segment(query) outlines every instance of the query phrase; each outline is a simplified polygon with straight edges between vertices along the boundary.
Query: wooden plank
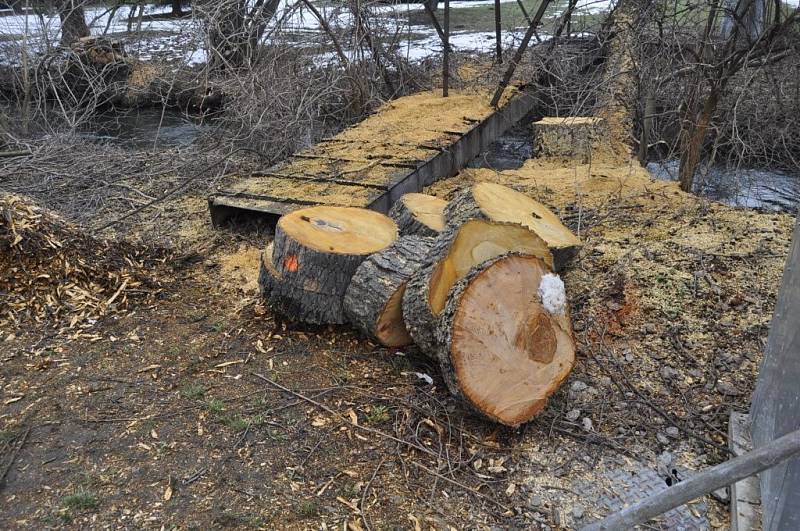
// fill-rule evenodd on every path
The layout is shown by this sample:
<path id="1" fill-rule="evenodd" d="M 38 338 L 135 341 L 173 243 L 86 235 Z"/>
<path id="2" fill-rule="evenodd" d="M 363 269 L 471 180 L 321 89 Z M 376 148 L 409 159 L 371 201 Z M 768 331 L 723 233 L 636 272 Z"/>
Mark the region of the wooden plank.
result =
<path id="1" fill-rule="evenodd" d="M 508 100 L 500 109 L 493 111 L 473 95 L 450 95 L 456 102 L 445 119 L 430 127 L 439 131 L 420 128 L 412 131 L 416 109 L 407 102 L 372 116 L 363 122 L 363 130 L 353 127 L 302 152 L 260 174 L 243 179 L 211 197 L 208 203 L 215 226 L 240 210 L 260 215 L 269 214 L 279 215 L 291 209 L 310 204 L 363 207 L 386 213 L 400 196 L 409 192 L 417 192 L 441 178 L 453 176 L 505 131 L 531 110 L 535 101 L 528 93 L 521 92 Z M 423 96 L 420 112 L 429 112 L 436 102 Z M 460 112 L 461 101 L 465 101 L 468 110 Z M 477 119 L 463 114 L 481 115 Z"/>
<path id="2" fill-rule="evenodd" d="M 766 348 L 751 406 L 752 434 L 754 448 L 763 447 L 784 434 L 800 428 L 800 325 L 800 217 L 795 226 L 792 246 L 787 261 Z M 785 462 L 760 476 L 763 517 L 763 529 L 767 531 L 800 528 L 800 458 Z"/>
<path id="3" fill-rule="evenodd" d="M 730 485 L 731 531 L 757 531 L 761 529 L 761 505 L 759 481 L 758 476 L 750 476 Z M 729 420 L 729 446 L 735 456 L 740 456 L 752 449 L 749 415 L 732 411 Z"/>

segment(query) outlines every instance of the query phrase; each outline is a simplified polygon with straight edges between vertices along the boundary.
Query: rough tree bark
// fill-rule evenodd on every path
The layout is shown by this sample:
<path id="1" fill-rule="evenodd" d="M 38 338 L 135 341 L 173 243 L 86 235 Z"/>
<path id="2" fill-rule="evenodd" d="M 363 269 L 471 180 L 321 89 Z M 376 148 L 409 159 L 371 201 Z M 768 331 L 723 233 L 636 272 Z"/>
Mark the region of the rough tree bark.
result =
<path id="1" fill-rule="evenodd" d="M 83 37 L 88 37 L 90 33 L 85 17 L 82 0 L 59 0 L 56 6 L 58 11 L 61 25 L 61 37 L 60 42 L 62 46 L 69 47 L 69 45 Z"/>
<path id="2" fill-rule="evenodd" d="M 447 205 L 445 200 L 429 195 L 418 193 L 410 193 L 402 196 L 391 208 L 389 215 L 397 224 L 401 235 L 437 236 L 444 228 L 444 219 L 443 212 Z"/>
<path id="3" fill-rule="evenodd" d="M 183 15 L 182 6 L 182 0 L 171 0 L 171 4 L 172 8 L 171 12 L 172 16 L 176 17 L 180 17 Z"/>
<path id="4" fill-rule="evenodd" d="M 383 250 L 397 239 L 397 227 L 391 219 L 374 211 L 356 208 L 318 206 L 297 210 L 283 216 L 276 226 L 271 263 L 275 269 L 277 281 L 283 284 L 284 297 L 293 301 L 295 310 L 287 313 L 287 317 L 314 324 L 341 324 L 346 321 L 343 306 L 344 295 L 357 268 L 370 254 Z M 332 296 L 330 305 L 322 314 L 316 307 L 320 295 Z"/>
<path id="5" fill-rule="evenodd" d="M 381 344 L 391 347 L 401 347 L 409 344 L 413 341 L 406 328 L 402 312 L 402 300 L 407 282 L 416 270 L 423 265 L 434 242 L 434 237 L 407 236 L 399 239 L 383 251 L 373 254 L 358 267 L 345 294 L 344 303 L 345 312 L 349 321 L 357 328 L 370 337 L 377 339 Z"/>
<path id="6" fill-rule="evenodd" d="M 341 297 L 337 295 L 311 291 L 306 291 L 294 284 L 286 281 L 273 265 L 273 245 L 271 242 L 263 253 L 261 259 L 259 279 L 259 285 L 262 295 L 271 309 L 281 315 L 310 324 L 340 324 L 344 323 Z"/>
<path id="7" fill-rule="evenodd" d="M 703 148 L 711 121 L 719 101 L 721 89 L 714 87 L 703 103 L 702 108 L 698 111 L 693 112 L 687 109 L 687 116 L 684 120 L 680 138 L 681 146 L 681 154 L 679 170 L 679 179 L 681 191 L 692 192 L 695 175 L 701 160 Z"/>

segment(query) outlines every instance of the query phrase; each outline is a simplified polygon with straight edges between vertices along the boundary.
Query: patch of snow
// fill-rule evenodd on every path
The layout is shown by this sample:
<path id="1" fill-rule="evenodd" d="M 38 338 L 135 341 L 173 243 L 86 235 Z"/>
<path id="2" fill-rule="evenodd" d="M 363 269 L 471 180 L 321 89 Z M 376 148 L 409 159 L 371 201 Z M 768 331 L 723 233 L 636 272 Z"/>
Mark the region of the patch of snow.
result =
<path id="1" fill-rule="evenodd" d="M 558 275 L 550 273 L 543 275 L 538 288 L 538 294 L 546 311 L 554 315 L 564 315 L 566 311 L 566 306 L 567 302 L 564 283 Z"/>
<path id="2" fill-rule="evenodd" d="M 415 372 L 414 374 L 420 379 L 424 381 L 429 385 L 433 385 L 433 380 L 431 376 L 425 373 L 423 373 Z"/>

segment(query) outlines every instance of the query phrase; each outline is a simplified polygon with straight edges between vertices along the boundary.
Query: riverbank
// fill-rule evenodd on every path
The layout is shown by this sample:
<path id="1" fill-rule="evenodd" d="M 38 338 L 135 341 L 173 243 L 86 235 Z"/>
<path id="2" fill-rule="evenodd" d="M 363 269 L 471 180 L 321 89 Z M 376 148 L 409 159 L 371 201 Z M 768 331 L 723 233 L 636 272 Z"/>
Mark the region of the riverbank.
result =
<path id="1" fill-rule="evenodd" d="M 151 227 L 170 234 L 180 252 L 149 272 L 157 283 L 129 300 L 124 310 L 56 337 L 45 322 L 25 322 L 1 337 L 3 386 L 0 433 L 16 449 L 3 494 L 11 509 L 1 515 L 2 525 L 20 528 L 72 525 L 286 528 L 399 525 L 536 527 L 577 526 L 629 499 L 623 491 L 664 486 L 663 466 L 683 476 L 722 459 L 728 411 L 747 407 L 791 234 L 792 216 L 734 209 L 680 192 L 674 183 L 653 180 L 636 163 L 580 165 L 532 160 L 513 170 L 468 169 L 428 190 L 447 199 L 459 187 L 480 180 L 500 181 L 532 195 L 557 211 L 586 242 L 573 267 L 565 272 L 579 347 L 577 368 L 540 418 L 518 430 L 499 429 L 476 418 L 450 397 L 430 361 L 412 351 L 382 349 L 341 328 L 295 328 L 278 321 L 262 306 L 255 289 L 259 253 L 271 236 L 262 230 L 210 229 L 203 187 L 190 187 L 157 205 L 154 222 L 135 231 L 146 238 Z M 710 497 L 671 514 L 669 522 L 723 528 L 727 523 L 727 506 Z"/>

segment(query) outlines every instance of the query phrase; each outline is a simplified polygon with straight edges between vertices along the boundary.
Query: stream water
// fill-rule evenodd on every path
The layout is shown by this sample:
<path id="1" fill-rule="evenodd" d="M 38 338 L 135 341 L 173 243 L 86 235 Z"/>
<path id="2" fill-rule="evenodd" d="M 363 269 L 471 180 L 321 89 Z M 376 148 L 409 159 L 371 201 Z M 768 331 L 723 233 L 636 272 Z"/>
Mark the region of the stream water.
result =
<path id="1" fill-rule="evenodd" d="M 795 212 L 800 201 L 800 177 L 783 172 L 752 169 L 729 170 L 717 165 L 700 172 L 695 191 L 698 195 L 735 207 L 755 208 L 789 212 Z M 190 146 L 202 133 L 211 131 L 212 125 L 194 120 L 177 111 L 156 109 L 144 109 L 127 113 L 101 116 L 84 135 L 95 140 L 138 149 L 147 149 L 156 146 Z M 534 156 L 532 137 L 528 127 L 516 126 L 497 139 L 489 148 L 470 163 L 470 167 L 500 170 L 521 168 L 525 161 Z M 646 168 L 654 178 L 664 180 L 677 180 L 678 161 L 651 162 Z"/>
<path id="2" fill-rule="evenodd" d="M 696 194 L 732 206 L 790 212 L 796 212 L 800 199 L 800 177 L 783 172 L 744 168 L 730 169 L 723 166 L 712 166 L 700 170 L 697 175 L 694 190 Z M 679 163 L 676 159 L 662 162 L 652 162 L 647 165 L 647 169 L 656 179 L 677 181 Z"/>
<path id="3" fill-rule="evenodd" d="M 754 169 L 728 169 L 722 166 L 713 166 L 702 171 L 698 174 L 695 190 L 697 194 L 733 207 L 754 208 L 795 213 L 800 202 L 800 176 L 783 172 Z M 528 128 L 520 126 L 516 126 L 500 137 L 491 145 L 489 149 L 470 163 L 469 167 L 486 168 L 497 170 L 515 169 L 521 167 L 526 160 L 534 156 L 532 137 Z M 678 161 L 650 162 L 646 168 L 655 179 L 677 181 L 678 169 Z"/>
<path id="4" fill-rule="evenodd" d="M 110 113 L 98 116 L 95 120 L 84 128 L 83 136 L 89 139 L 139 149 L 153 148 L 157 146 L 187 146 L 192 144 L 202 133 L 211 130 L 211 125 L 207 122 L 202 122 L 177 111 L 157 108 L 145 108 L 123 113 Z"/>

